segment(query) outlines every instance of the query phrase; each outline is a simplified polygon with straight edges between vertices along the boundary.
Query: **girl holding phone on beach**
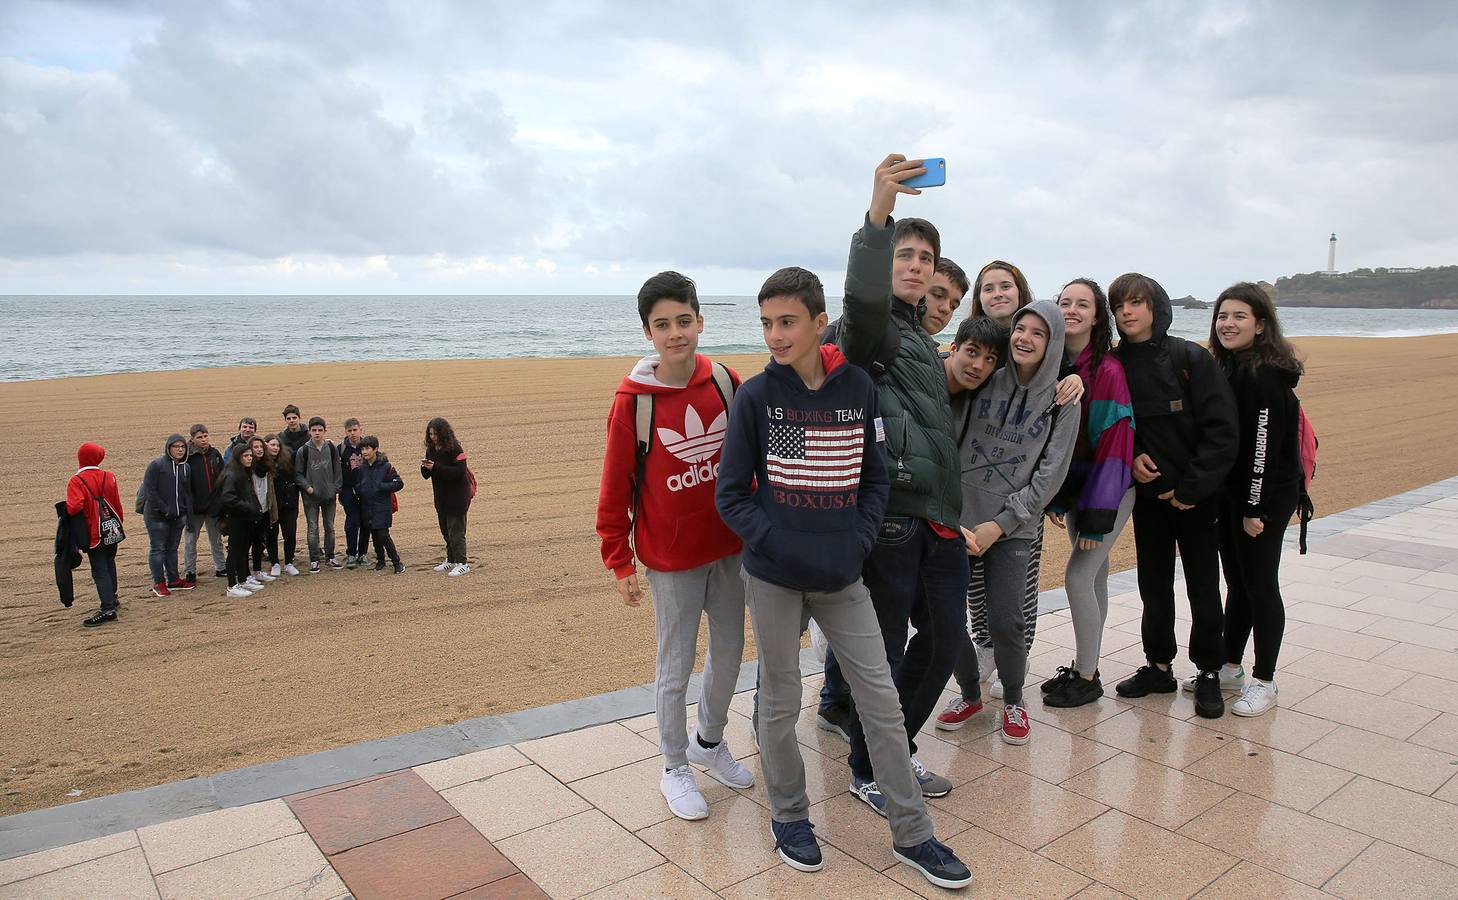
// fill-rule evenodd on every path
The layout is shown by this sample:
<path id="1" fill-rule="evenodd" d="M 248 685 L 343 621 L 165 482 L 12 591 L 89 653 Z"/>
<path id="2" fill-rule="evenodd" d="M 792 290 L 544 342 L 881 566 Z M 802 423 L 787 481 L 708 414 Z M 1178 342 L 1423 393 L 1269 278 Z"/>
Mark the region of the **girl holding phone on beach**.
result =
<path id="1" fill-rule="evenodd" d="M 1302 478 L 1298 430 L 1300 407 L 1294 390 L 1304 370 L 1290 343 L 1284 338 L 1270 297 L 1257 284 L 1242 282 L 1225 289 L 1216 300 L 1208 347 L 1229 380 L 1238 407 L 1239 453 L 1220 497 L 1220 557 L 1227 587 L 1225 630 L 1225 670 L 1222 680 L 1244 678 L 1241 666 L 1247 640 L 1254 634 L 1255 658 L 1252 676 L 1231 708 L 1235 715 L 1257 716 L 1278 705 L 1274 675 L 1286 620 L 1279 584 L 1279 568 L 1285 530 L 1298 504 Z"/>

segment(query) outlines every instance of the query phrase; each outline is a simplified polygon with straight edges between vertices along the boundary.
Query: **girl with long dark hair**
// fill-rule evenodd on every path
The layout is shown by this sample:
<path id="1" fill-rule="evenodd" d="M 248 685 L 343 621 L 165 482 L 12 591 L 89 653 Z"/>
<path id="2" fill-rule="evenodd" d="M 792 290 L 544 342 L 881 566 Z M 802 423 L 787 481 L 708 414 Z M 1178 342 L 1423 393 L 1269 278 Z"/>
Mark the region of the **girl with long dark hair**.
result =
<path id="1" fill-rule="evenodd" d="M 1240 680 L 1244 675 L 1241 665 L 1247 641 L 1254 634 L 1255 660 L 1251 678 L 1230 710 L 1238 716 L 1257 716 L 1278 705 L 1274 675 L 1286 620 L 1279 584 L 1279 567 L 1285 530 L 1299 502 L 1302 474 L 1298 434 L 1299 404 L 1294 391 L 1304 368 L 1280 328 L 1274 305 L 1263 289 L 1247 281 L 1230 286 L 1219 295 L 1213 311 L 1209 348 L 1228 378 L 1236 400 L 1240 434 L 1237 461 L 1229 472 L 1221 498 L 1220 527 L 1220 557 L 1227 587 L 1225 629 L 1225 669 L 1221 679 Z"/>
<path id="2" fill-rule="evenodd" d="M 1134 502 L 1132 467 L 1135 423 L 1127 380 L 1121 363 L 1111 354 L 1113 327 L 1107 299 L 1101 287 L 1092 279 L 1078 278 L 1066 284 L 1057 300 L 1065 323 L 1065 353 L 1087 388 L 1070 469 L 1061 489 L 1049 508 L 1048 518 L 1055 526 L 1066 529 L 1073 546 L 1064 578 L 1077 647 L 1075 659 L 1042 685 L 1045 706 L 1069 708 L 1094 702 L 1104 694 L 1098 671 L 1102 635 L 1108 611 L 1109 552 L 1130 518 Z"/>
<path id="3" fill-rule="evenodd" d="M 246 597 L 265 586 L 252 576 L 249 564 L 251 551 L 264 518 L 268 487 L 263 460 L 255 461 L 253 448 L 247 444 L 237 444 L 226 468 L 221 497 L 222 511 L 227 521 L 228 546 L 227 551 L 228 588 L 227 596 L 237 598 Z"/>
<path id="4" fill-rule="evenodd" d="M 270 528 L 276 524 L 278 512 L 275 496 L 276 470 L 269 459 L 265 437 L 257 435 L 249 439 L 249 445 L 253 452 L 255 476 L 262 475 L 267 481 L 267 495 L 262 501 L 264 516 L 256 533 L 254 543 L 250 551 L 253 580 L 266 584 L 276 579 L 277 575 L 264 570 L 263 566 Z"/>
<path id="5" fill-rule="evenodd" d="M 421 464 L 421 477 L 431 481 L 440 530 L 446 543 L 446 558 L 434 570 L 455 577 L 467 574 L 471 568 L 468 562 L 466 540 L 467 515 L 475 487 L 466 463 L 467 458 L 451 425 L 445 418 L 435 417 L 427 424 L 424 443 L 425 454 Z"/>

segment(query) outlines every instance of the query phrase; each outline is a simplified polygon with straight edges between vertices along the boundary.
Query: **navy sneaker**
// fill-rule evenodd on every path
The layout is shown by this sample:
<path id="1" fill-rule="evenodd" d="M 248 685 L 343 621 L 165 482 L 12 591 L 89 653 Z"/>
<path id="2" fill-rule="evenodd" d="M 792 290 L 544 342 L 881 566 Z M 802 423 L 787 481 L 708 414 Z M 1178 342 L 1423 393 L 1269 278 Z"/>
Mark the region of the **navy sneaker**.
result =
<path id="1" fill-rule="evenodd" d="M 772 820 L 772 832 L 776 842 L 775 849 L 782 860 L 792 868 L 806 872 L 817 872 L 823 868 L 823 859 L 820 847 L 814 835 L 814 825 L 808 820 L 800 820 L 783 824 Z"/>
<path id="2" fill-rule="evenodd" d="M 821 706 L 817 713 L 817 725 L 819 729 L 836 735 L 849 743 L 848 726 L 848 710 L 844 708 L 831 706 Z"/>
<path id="3" fill-rule="evenodd" d="M 893 852 L 896 858 L 918 870 L 933 884 L 939 887 L 951 889 L 964 888 L 972 883 L 973 878 L 969 870 L 956 856 L 949 847 L 932 838 L 916 846 L 908 848 L 893 846 Z"/>
<path id="4" fill-rule="evenodd" d="M 863 780 L 853 776 L 849 790 L 854 795 L 873 809 L 876 813 L 884 818 L 887 817 L 885 798 L 874 780 Z"/>

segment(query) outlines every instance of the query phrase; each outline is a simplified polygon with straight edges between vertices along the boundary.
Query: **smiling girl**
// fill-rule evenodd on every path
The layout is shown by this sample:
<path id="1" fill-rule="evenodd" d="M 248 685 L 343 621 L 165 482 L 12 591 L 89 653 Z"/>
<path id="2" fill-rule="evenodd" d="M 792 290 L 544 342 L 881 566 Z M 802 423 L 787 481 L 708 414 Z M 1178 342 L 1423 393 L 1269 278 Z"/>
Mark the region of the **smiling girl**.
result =
<path id="1" fill-rule="evenodd" d="M 1237 404 L 1239 428 L 1239 455 L 1227 478 L 1220 502 L 1220 556 L 1227 586 L 1225 634 L 1226 669 L 1239 673 L 1247 641 L 1254 631 L 1255 659 L 1252 678 L 1230 710 L 1236 715 L 1257 716 L 1278 705 L 1274 675 L 1286 618 L 1279 586 L 1279 567 L 1285 530 L 1298 503 L 1302 475 L 1298 436 L 1299 404 L 1294 392 L 1304 368 L 1282 333 L 1274 307 L 1264 289 L 1245 281 L 1225 289 L 1216 300 L 1209 342 L 1211 351 L 1229 380 Z"/>

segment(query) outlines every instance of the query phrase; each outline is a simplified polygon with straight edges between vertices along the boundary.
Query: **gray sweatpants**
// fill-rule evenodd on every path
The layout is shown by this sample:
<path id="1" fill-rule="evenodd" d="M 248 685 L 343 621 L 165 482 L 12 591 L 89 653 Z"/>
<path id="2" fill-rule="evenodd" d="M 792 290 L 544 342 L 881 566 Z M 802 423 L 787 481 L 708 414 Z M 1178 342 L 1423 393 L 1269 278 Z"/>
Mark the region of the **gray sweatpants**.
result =
<path id="1" fill-rule="evenodd" d="M 1073 549 L 1066 568 L 1065 585 L 1077 648 L 1075 666 L 1079 674 L 1090 677 L 1097 671 L 1100 659 L 1102 635 L 1108 612 L 1109 554 L 1129 519 L 1134 505 L 1135 492 L 1132 486 L 1121 499 L 1113 529 L 1093 550 L 1078 550 L 1077 513 L 1071 510 L 1066 516 L 1065 524 Z"/>
<path id="2" fill-rule="evenodd" d="M 1003 686 L 1005 705 L 1022 705 L 1027 666 L 1028 648 L 1025 639 L 1026 622 L 1024 608 L 1025 586 L 1031 542 L 1025 539 L 1003 538 L 994 543 L 982 556 L 986 589 L 987 626 L 991 639 L 998 674 Z M 970 683 L 962 685 L 964 699 L 974 702 L 980 698 L 976 656 L 969 651 Z"/>
<path id="3" fill-rule="evenodd" d="M 190 517 L 183 539 L 184 572 L 197 575 L 197 547 L 200 534 L 206 528 L 213 572 L 220 572 L 226 570 L 226 558 L 219 520 L 217 516 Z"/>
<path id="4" fill-rule="evenodd" d="M 800 592 L 775 585 L 743 572 L 746 599 L 758 647 L 760 668 L 758 737 L 762 770 L 774 821 L 785 823 L 809 818 L 803 761 L 794 729 L 801 711 L 800 632 L 807 617 L 814 618 L 826 636 L 850 688 L 864 730 L 877 784 L 884 796 L 895 846 L 912 847 L 933 837 L 933 827 L 910 761 L 910 753 L 899 697 L 888 665 L 879 623 L 867 589 L 861 581 L 833 593 Z"/>
<path id="5" fill-rule="evenodd" d="M 697 731 L 705 740 L 714 744 L 722 739 L 742 660 L 744 644 L 744 588 L 739 576 L 740 555 L 734 554 L 693 570 L 667 572 L 648 570 L 646 574 L 651 587 L 657 644 L 655 695 L 660 747 L 667 768 L 676 768 L 687 763 L 686 689 L 693 671 L 701 616 L 708 616 L 708 642 L 700 702 L 697 709 Z"/>

